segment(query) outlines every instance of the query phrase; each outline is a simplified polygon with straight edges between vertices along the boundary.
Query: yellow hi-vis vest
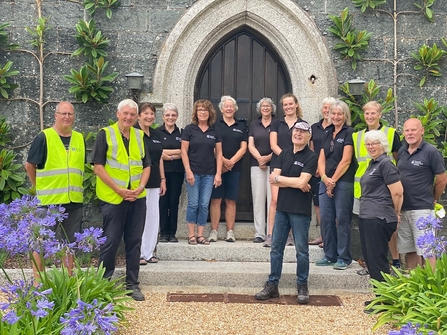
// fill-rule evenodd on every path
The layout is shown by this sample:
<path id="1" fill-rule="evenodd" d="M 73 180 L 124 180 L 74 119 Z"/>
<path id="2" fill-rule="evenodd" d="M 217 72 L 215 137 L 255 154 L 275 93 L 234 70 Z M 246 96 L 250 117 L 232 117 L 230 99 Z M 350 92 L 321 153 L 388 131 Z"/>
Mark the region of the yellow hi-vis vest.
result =
<path id="1" fill-rule="evenodd" d="M 58 133 L 52 128 L 42 130 L 46 138 L 47 152 L 47 158 L 43 169 L 36 169 L 36 194 L 42 205 L 59 204 L 67 204 L 71 202 L 78 203 L 83 203 L 83 179 L 85 160 L 85 146 L 82 134 L 72 130 L 68 151 L 65 147 Z"/>
<path id="2" fill-rule="evenodd" d="M 360 179 L 365 172 L 371 159 L 368 154 L 366 147 L 364 143 L 364 137 L 367 130 L 363 130 L 358 132 L 353 133 L 353 137 L 355 156 L 358 162 L 358 167 L 355 175 L 354 186 L 354 198 L 359 199 L 361 196 L 361 190 Z M 384 132 L 387 136 L 389 146 L 387 155 L 389 155 L 395 165 L 396 163 L 392 154 L 392 150 L 393 142 L 396 130 L 393 128 L 384 126 L 378 130 Z"/>
<path id="3" fill-rule="evenodd" d="M 143 169 L 142 161 L 145 155 L 144 144 L 144 132 L 133 127 L 130 128 L 129 147 L 129 153 L 128 155 L 121 135 L 117 123 L 104 129 L 108 148 L 106 154 L 106 162 L 104 169 L 116 184 L 122 188 L 128 188 L 129 182 L 131 186 L 130 189 L 134 190 L 140 185 L 140 181 Z M 96 181 L 96 192 L 99 199 L 110 204 L 120 204 L 124 199 L 116 193 L 97 176 Z M 137 198 L 144 198 L 146 194 L 145 189 Z"/>

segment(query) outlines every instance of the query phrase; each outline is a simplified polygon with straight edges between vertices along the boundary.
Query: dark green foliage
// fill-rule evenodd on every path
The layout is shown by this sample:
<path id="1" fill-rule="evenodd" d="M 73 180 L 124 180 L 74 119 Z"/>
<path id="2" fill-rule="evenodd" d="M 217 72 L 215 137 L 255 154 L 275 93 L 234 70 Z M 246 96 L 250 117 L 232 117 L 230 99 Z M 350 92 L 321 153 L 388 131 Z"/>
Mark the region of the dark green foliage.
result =
<path id="1" fill-rule="evenodd" d="M 379 6 L 386 3 L 386 0 L 352 0 L 352 1 L 356 7 L 361 7 L 361 11 L 362 13 L 365 12 L 368 7 L 372 9 L 374 9 Z"/>
<path id="2" fill-rule="evenodd" d="M 109 20 L 112 16 L 112 10 L 110 10 L 114 7 L 118 7 L 120 4 L 118 0 L 84 0 L 82 4 L 84 8 L 88 10 L 89 13 L 92 17 L 95 13 L 96 9 L 102 8 L 106 9 L 106 15 Z"/>
<path id="3" fill-rule="evenodd" d="M 88 21 L 80 20 L 76 26 L 77 33 L 76 33 L 75 37 L 80 47 L 73 52 L 72 56 L 77 56 L 81 54 L 88 57 L 90 61 L 92 61 L 100 57 L 107 57 L 108 55 L 105 50 L 108 46 L 110 41 L 102 35 L 102 32 L 96 29 L 96 22 L 93 20 Z"/>
<path id="4" fill-rule="evenodd" d="M 419 86 L 422 87 L 426 81 L 429 76 L 437 77 L 442 76 L 441 69 L 438 63 L 439 61 L 444 55 L 446 51 L 437 47 L 436 43 L 431 47 L 424 45 L 419 48 L 418 53 L 411 53 L 411 56 L 417 61 L 417 65 L 413 66 L 416 71 L 423 71 L 423 76 L 419 83 Z"/>

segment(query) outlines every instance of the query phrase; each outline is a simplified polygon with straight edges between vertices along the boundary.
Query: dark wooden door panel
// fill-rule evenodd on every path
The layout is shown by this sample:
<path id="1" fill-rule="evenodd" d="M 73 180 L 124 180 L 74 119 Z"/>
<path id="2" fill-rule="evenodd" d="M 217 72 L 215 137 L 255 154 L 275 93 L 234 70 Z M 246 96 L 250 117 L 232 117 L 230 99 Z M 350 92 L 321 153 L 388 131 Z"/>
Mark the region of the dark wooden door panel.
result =
<path id="1" fill-rule="evenodd" d="M 195 100 L 203 98 L 208 99 L 214 104 L 216 111 L 220 118 L 220 112 L 218 104 L 222 95 L 230 95 L 236 99 L 239 108 L 235 117 L 246 119 L 247 125 L 258 117 L 256 110 L 256 104 L 260 98 L 267 96 L 272 98 L 278 107 L 277 114 L 281 115 L 278 99 L 284 94 L 291 91 L 290 79 L 287 70 L 282 61 L 275 51 L 272 45 L 256 32 L 246 26 L 230 34 L 221 40 L 206 57 L 196 81 L 195 90 Z M 253 215 L 249 159 L 248 149 L 243 159 L 240 189 L 237 204 L 237 211 L 236 220 L 240 221 L 244 220 L 253 221 Z"/>

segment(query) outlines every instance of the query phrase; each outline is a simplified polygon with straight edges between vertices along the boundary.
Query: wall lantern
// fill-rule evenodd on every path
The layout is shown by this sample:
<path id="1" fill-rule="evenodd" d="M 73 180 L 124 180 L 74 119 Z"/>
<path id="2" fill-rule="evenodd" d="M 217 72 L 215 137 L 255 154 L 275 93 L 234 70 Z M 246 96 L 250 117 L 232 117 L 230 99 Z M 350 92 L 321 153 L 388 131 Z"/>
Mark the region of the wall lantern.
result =
<path id="1" fill-rule="evenodd" d="M 126 85 L 129 90 L 130 90 L 132 95 L 132 99 L 137 103 L 139 102 L 139 93 L 141 92 L 143 83 L 143 75 L 139 73 L 134 72 L 132 73 L 126 74 L 125 76 L 127 79 Z"/>
<path id="2" fill-rule="evenodd" d="M 348 81 L 350 93 L 354 96 L 362 96 L 362 95 L 364 91 L 364 84 L 367 82 L 358 78 L 356 79 L 352 79 Z"/>

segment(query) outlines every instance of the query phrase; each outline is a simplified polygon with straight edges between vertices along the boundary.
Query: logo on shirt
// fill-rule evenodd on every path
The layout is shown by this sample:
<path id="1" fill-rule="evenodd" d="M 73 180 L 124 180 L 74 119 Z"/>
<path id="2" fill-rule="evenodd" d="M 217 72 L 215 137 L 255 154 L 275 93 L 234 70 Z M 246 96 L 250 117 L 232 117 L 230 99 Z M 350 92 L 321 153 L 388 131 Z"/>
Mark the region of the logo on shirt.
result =
<path id="1" fill-rule="evenodd" d="M 302 167 L 304 167 L 304 164 L 303 163 L 298 161 L 294 161 L 294 163 L 292 164 Z"/>
<path id="2" fill-rule="evenodd" d="M 154 138 L 153 143 L 160 144 L 161 142 L 162 141 L 156 140 Z"/>
<path id="3" fill-rule="evenodd" d="M 372 169 L 372 170 L 369 174 L 370 176 L 374 174 L 376 170 L 376 168 Z"/>
<path id="4" fill-rule="evenodd" d="M 233 129 L 232 128 L 233 132 L 237 132 L 242 133 L 242 130 L 234 128 Z"/>
<path id="5" fill-rule="evenodd" d="M 339 143 L 344 143 L 344 139 L 342 138 L 338 138 L 337 141 Z"/>
<path id="6" fill-rule="evenodd" d="M 207 135 L 205 136 L 209 139 L 215 140 L 215 136 L 213 135 Z"/>
<path id="7" fill-rule="evenodd" d="M 181 141 L 181 137 L 175 137 L 176 140 L 180 142 Z"/>
<path id="8" fill-rule="evenodd" d="M 424 165 L 422 161 L 416 160 L 412 160 L 411 163 L 412 165 L 417 166 L 422 166 Z"/>

